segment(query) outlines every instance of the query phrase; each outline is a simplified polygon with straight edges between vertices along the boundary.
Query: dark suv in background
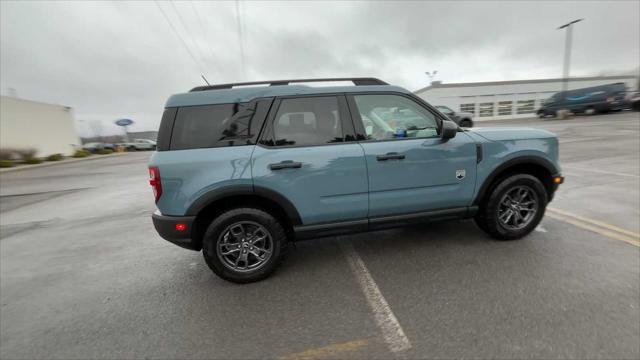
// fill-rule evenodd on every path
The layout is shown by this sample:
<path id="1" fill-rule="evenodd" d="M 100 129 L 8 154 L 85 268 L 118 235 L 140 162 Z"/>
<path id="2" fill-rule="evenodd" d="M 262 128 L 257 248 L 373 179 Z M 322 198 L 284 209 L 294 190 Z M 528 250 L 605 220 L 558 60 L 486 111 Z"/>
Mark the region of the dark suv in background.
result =
<path id="1" fill-rule="evenodd" d="M 445 115 L 450 119 L 460 126 L 460 127 L 469 128 L 473 127 L 473 114 L 471 113 L 458 111 L 458 112 L 455 111 L 446 106 L 440 105 L 436 105 L 435 108 Z"/>
<path id="2" fill-rule="evenodd" d="M 626 104 L 625 100 L 626 86 L 624 83 L 613 83 L 604 85 L 558 92 L 548 99 L 537 112 L 538 116 L 542 117 L 549 116 L 555 116 L 558 110 L 568 110 L 574 113 L 583 113 L 589 115 L 599 112 L 604 113 L 611 111 L 623 110 Z"/>

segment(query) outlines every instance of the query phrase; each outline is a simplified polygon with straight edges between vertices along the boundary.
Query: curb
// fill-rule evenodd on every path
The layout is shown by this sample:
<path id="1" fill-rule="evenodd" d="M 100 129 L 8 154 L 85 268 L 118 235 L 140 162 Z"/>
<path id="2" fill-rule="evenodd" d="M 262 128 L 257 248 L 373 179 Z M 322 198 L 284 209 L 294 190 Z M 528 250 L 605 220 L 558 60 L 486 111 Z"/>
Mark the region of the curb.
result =
<path id="1" fill-rule="evenodd" d="M 72 163 L 84 161 L 101 159 L 125 155 L 128 152 L 123 152 L 121 153 L 115 153 L 104 155 L 91 155 L 87 157 L 83 158 L 72 158 L 64 160 L 51 162 L 44 162 L 40 164 L 28 165 L 20 165 L 15 167 L 7 168 L 0 169 L 0 174 L 16 171 L 34 169 L 45 167 Z"/>

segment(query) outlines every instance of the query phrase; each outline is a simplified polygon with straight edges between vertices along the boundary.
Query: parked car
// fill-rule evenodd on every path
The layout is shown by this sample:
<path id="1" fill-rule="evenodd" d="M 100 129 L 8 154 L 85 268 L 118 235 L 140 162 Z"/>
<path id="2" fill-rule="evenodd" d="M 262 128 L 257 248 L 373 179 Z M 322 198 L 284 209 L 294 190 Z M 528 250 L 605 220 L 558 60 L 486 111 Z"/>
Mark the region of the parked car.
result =
<path id="1" fill-rule="evenodd" d="M 158 148 L 149 161 L 150 184 L 154 192 L 157 210 L 152 216 L 156 230 L 165 239 L 184 248 L 203 252 L 205 261 L 214 273 L 227 280 L 242 283 L 264 279 L 279 265 L 292 241 L 416 224 L 434 220 L 474 218 L 480 229 L 499 240 L 515 240 L 529 234 L 540 221 L 559 184 L 563 182 L 558 163 L 558 138 L 551 132 L 527 128 L 463 130 L 433 107 L 407 90 L 372 78 L 352 78 L 353 86 L 314 87 L 295 84 L 328 79 L 287 80 L 197 87 L 186 93 L 171 96 L 167 101 L 159 130 Z"/>
<path id="2" fill-rule="evenodd" d="M 151 150 L 155 150 L 157 145 L 155 141 L 147 139 L 133 139 L 132 141 L 119 144 L 117 144 L 126 148 L 130 151 Z"/>
<path id="3" fill-rule="evenodd" d="M 471 113 L 458 111 L 458 112 L 455 111 L 446 106 L 439 105 L 434 106 L 442 113 L 455 122 L 460 126 L 465 128 L 469 128 L 473 127 L 473 114 Z"/>
<path id="4" fill-rule="evenodd" d="M 87 143 L 82 146 L 82 149 L 95 153 L 101 149 L 105 149 L 112 150 L 112 152 L 115 148 L 115 145 L 110 143 L 94 142 L 90 142 L 92 143 Z"/>
<path id="5" fill-rule="evenodd" d="M 555 116 L 558 110 L 568 110 L 573 113 L 582 113 L 590 115 L 598 112 L 603 113 L 620 110 L 624 108 L 625 104 L 624 97 L 625 99 L 626 86 L 623 82 L 578 89 L 558 92 L 544 102 L 542 106 L 537 112 L 538 116 L 542 117 L 549 116 Z"/>
<path id="6" fill-rule="evenodd" d="M 640 92 L 629 92 L 625 98 L 625 109 L 628 109 L 636 111 L 640 111 Z"/>

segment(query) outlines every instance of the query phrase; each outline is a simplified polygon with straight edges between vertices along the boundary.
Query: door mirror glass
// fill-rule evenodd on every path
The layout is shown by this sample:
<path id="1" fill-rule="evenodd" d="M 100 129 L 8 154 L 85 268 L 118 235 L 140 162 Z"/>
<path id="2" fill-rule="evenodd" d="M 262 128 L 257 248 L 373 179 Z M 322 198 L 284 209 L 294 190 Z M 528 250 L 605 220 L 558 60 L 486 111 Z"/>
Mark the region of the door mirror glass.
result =
<path id="1" fill-rule="evenodd" d="M 458 129 L 458 127 L 454 122 L 446 120 L 442 122 L 442 132 L 441 136 L 443 140 L 447 140 L 452 138 L 456 136 Z"/>

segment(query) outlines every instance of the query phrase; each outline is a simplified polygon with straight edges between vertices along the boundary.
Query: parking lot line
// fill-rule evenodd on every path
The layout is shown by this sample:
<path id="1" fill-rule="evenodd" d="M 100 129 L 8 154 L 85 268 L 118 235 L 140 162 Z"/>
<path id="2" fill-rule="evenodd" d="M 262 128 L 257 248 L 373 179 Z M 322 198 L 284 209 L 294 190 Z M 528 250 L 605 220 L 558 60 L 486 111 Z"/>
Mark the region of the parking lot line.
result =
<path id="1" fill-rule="evenodd" d="M 345 358 L 347 353 L 355 351 L 367 345 L 369 340 L 365 339 L 360 339 L 338 344 L 334 344 L 318 348 L 306 350 L 302 352 L 285 355 L 277 358 L 279 360 L 308 360 L 315 359 L 338 358 Z"/>
<path id="2" fill-rule="evenodd" d="M 597 173 L 609 175 L 613 175 L 631 177 L 639 178 L 640 176 L 640 175 L 632 174 L 628 173 L 614 172 L 601 170 L 584 168 L 580 167 L 577 167 L 569 165 L 563 165 L 563 169 L 575 170 L 582 171 Z"/>
<path id="3" fill-rule="evenodd" d="M 411 348 L 411 344 L 395 315 L 372 277 L 363 261 L 356 251 L 350 240 L 338 237 L 338 243 L 346 255 L 349 264 L 356 277 L 365 296 L 372 310 L 377 325 L 381 331 L 385 342 L 391 352 L 399 352 L 407 350 Z"/>
<path id="4" fill-rule="evenodd" d="M 571 217 L 578 220 L 594 224 L 623 234 L 640 239 L 640 234 L 629 230 L 596 220 L 588 218 L 575 214 L 571 213 L 567 211 L 555 208 L 546 208 L 549 210 L 565 216 Z"/>
<path id="5" fill-rule="evenodd" d="M 640 237 L 637 233 L 602 222 L 586 218 L 558 209 L 548 208 L 546 214 L 548 216 L 554 219 L 562 221 L 573 225 L 605 236 L 610 238 L 628 243 L 638 247 L 640 247 Z"/>

